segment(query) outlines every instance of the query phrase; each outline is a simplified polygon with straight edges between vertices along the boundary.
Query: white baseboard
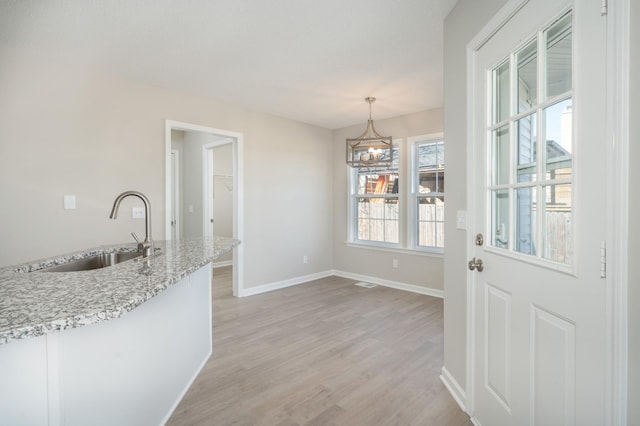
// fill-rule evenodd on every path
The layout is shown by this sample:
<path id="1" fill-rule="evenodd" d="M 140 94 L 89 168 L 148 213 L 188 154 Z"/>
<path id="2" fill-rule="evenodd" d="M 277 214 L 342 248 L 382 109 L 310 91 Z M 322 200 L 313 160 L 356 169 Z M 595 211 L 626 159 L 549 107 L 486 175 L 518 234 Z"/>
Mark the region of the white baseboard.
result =
<path id="1" fill-rule="evenodd" d="M 244 288 L 238 297 L 242 297 L 251 296 L 284 288 L 305 283 L 311 281 L 328 277 L 333 275 L 333 271 L 329 270 L 321 272 L 276 282 L 254 287 Z"/>
<path id="2" fill-rule="evenodd" d="M 445 297 L 442 290 L 435 289 L 408 284 L 364 275 L 347 272 L 343 271 L 333 270 L 332 274 L 340 277 L 352 279 L 359 281 L 363 281 L 383 286 L 397 289 L 416 293 L 441 298 Z"/>
<path id="3" fill-rule="evenodd" d="M 222 267 L 231 266 L 233 265 L 233 261 L 231 260 L 227 260 L 229 261 L 214 262 L 213 265 L 213 269 Z"/>
<path id="4" fill-rule="evenodd" d="M 416 293 L 441 298 L 443 298 L 444 295 L 442 290 L 423 287 L 394 281 L 386 280 L 374 277 L 342 271 L 332 270 L 328 270 L 322 272 L 298 277 L 254 287 L 245 288 L 238 296 L 243 297 L 255 295 L 288 287 L 331 276 L 335 276 L 367 282 L 387 287 Z"/>
<path id="5" fill-rule="evenodd" d="M 448 371 L 443 365 L 441 372 L 440 379 L 455 400 L 463 411 L 467 413 L 466 406 L 466 393 L 464 390 L 455 379 Z"/>

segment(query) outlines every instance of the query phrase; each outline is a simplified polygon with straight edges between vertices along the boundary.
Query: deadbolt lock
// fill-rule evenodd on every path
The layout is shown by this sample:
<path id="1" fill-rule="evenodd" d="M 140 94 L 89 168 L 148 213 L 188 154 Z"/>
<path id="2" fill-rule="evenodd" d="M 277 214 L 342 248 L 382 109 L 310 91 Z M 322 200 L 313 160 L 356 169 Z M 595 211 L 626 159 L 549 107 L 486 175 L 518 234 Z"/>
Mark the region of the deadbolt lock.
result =
<path id="1" fill-rule="evenodd" d="M 480 233 L 476 235 L 475 240 L 475 245 L 480 246 L 482 246 L 484 242 L 484 238 L 482 234 Z"/>

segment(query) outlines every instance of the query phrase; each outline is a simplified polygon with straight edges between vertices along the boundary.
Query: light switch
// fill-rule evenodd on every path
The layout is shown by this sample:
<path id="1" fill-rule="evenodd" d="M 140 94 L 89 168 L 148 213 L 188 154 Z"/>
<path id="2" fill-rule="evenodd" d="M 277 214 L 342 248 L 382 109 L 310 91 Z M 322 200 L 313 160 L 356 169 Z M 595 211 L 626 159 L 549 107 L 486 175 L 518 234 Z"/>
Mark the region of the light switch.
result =
<path id="1" fill-rule="evenodd" d="M 76 199 L 75 195 L 64 195 L 63 200 L 63 205 L 65 210 L 71 210 L 76 209 Z"/>
<path id="2" fill-rule="evenodd" d="M 145 211 L 143 207 L 133 207 L 132 210 L 132 218 L 135 219 L 144 219 L 145 217 Z"/>

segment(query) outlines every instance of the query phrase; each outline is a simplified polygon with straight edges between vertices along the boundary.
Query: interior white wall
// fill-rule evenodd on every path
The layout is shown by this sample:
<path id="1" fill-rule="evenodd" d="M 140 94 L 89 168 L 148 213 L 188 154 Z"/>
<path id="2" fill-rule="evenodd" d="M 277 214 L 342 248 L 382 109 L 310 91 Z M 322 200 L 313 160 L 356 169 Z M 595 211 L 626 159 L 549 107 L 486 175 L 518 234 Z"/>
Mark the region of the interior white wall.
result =
<path id="1" fill-rule="evenodd" d="M 640 209 L 640 190 L 638 186 L 640 179 L 640 170 L 637 166 L 640 162 L 640 121 L 636 118 L 640 116 L 640 81 L 637 77 L 640 73 L 640 8 L 640 4 L 635 1 L 630 1 L 630 16 L 629 21 L 631 25 L 630 56 L 630 91 L 629 95 L 630 105 L 629 115 L 631 119 L 629 125 L 629 212 L 628 265 L 629 269 L 628 284 L 628 324 L 629 330 L 628 339 L 628 425 L 640 425 L 640 366 L 640 308 L 640 264 L 637 260 L 640 256 L 640 222 L 637 218 L 637 213 Z"/>
<path id="2" fill-rule="evenodd" d="M 244 138 L 244 232 L 245 288 L 279 281 L 332 269 L 332 138 L 329 130 L 253 111 L 210 99 L 125 79 L 84 68 L 58 52 L 40 52 L 2 47 L 0 53 L 0 195 L 3 207 L 0 212 L 0 265 L 8 265 L 104 244 L 127 242 L 131 231 L 143 232 L 144 223 L 126 218 L 135 200 L 126 199 L 121 206 L 121 216 L 115 222 L 108 218 L 114 198 L 124 190 L 140 190 L 151 199 L 153 239 L 164 240 L 165 200 L 165 120 L 169 119 L 242 133 Z M 62 210 L 62 196 L 74 193 L 77 197 L 77 210 Z M 309 255 L 309 264 L 301 263 L 304 254 Z"/>
<path id="3" fill-rule="evenodd" d="M 430 256 L 374 250 L 362 247 L 352 247 L 345 244 L 347 240 L 348 212 L 348 167 L 346 163 L 346 138 L 359 136 L 366 128 L 366 122 L 333 131 L 334 155 L 334 176 L 333 187 L 334 199 L 333 254 L 334 270 L 374 277 L 436 290 L 443 290 L 443 259 L 441 255 Z M 402 139 L 406 142 L 408 137 L 443 132 L 443 109 L 433 109 L 403 116 L 381 120 L 373 120 L 377 131 L 384 135 L 390 135 L 395 139 Z M 447 139 L 445 134 L 445 145 L 447 166 L 447 181 L 450 177 L 448 167 L 449 156 Z M 398 269 L 392 267 L 392 259 L 398 259 Z M 401 182 L 399 190 L 404 191 L 407 183 Z M 363 101 L 363 114 L 366 114 L 366 105 Z M 449 192 L 447 187 L 447 210 Z"/>
<path id="4" fill-rule="evenodd" d="M 467 238 L 471 238 L 467 231 L 456 229 L 456 216 L 458 210 L 466 210 L 466 155 L 467 96 L 466 87 L 466 45 L 487 23 L 507 1 L 505 0 L 460 0 L 445 20 L 444 27 L 444 65 L 445 73 L 444 90 L 445 94 L 444 109 L 444 129 L 446 145 L 447 191 L 445 215 L 446 254 L 444 260 L 444 331 L 445 335 L 444 350 L 444 366 L 463 389 L 466 385 L 466 266 L 467 262 L 466 253 Z"/>

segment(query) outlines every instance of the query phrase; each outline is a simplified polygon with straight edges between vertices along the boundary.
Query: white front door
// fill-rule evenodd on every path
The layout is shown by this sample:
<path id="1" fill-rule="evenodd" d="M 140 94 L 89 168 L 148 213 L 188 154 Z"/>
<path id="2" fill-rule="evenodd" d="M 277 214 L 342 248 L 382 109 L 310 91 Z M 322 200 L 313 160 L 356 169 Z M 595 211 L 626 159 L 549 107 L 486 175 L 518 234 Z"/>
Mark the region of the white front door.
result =
<path id="1" fill-rule="evenodd" d="M 605 126 L 606 82 L 606 17 L 602 17 L 600 0 L 530 0 L 474 54 L 474 93 L 472 175 L 470 210 L 475 219 L 470 234 L 484 236 L 470 251 L 471 339 L 471 406 L 473 418 L 481 425 L 605 425 L 605 281 L 601 267 L 601 247 L 605 240 L 606 202 Z"/>

